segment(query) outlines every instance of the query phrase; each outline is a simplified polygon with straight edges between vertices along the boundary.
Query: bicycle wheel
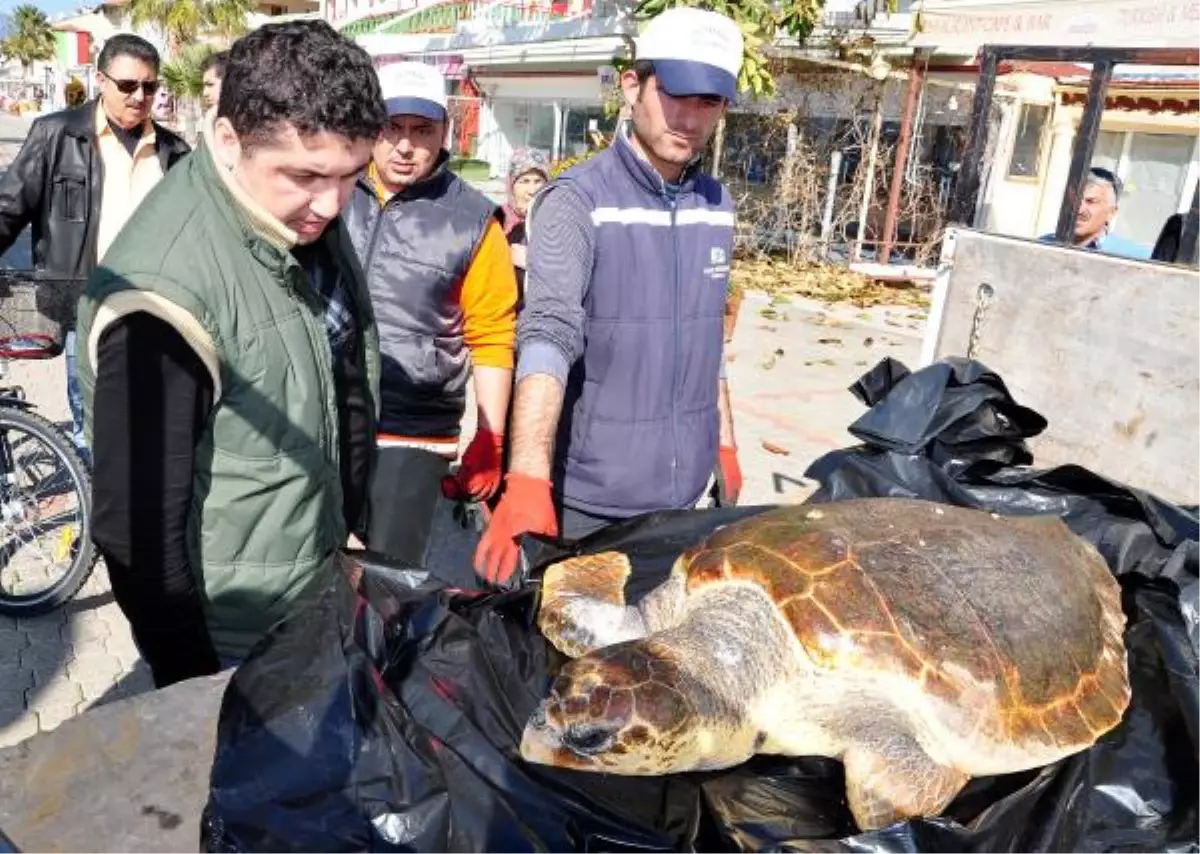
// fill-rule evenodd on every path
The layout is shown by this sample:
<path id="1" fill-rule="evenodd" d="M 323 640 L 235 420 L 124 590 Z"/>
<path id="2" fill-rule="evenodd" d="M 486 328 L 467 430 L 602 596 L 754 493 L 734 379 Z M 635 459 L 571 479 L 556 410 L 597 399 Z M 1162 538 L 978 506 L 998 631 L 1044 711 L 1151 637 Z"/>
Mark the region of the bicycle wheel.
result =
<path id="1" fill-rule="evenodd" d="M 98 557 L 91 540 L 91 485 L 89 472 L 70 438 L 54 424 L 34 412 L 4 405 L 0 400 L 0 615 L 30 617 L 50 612 L 72 599 L 88 578 Z"/>

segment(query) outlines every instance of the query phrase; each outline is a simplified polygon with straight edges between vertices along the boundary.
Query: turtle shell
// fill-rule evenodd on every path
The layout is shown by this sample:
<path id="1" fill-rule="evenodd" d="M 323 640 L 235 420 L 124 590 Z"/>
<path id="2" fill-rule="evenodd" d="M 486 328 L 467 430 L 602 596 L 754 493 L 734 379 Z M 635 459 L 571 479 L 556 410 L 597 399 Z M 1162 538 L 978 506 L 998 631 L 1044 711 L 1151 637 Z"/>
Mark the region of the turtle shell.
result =
<path id="1" fill-rule="evenodd" d="M 886 498 L 794 506 L 768 511 L 720 530 L 682 558 L 690 595 L 709 584 L 746 580 L 761 586 L 774 601 L 815 668 L 908 677 L 926 692 L 951 704 L 980 706 L 977 695 L 984 690 L 989 719 L 977 735 L 1018 745 L 1064 748 L 1088 746 L 1120 721 L 1129 698 L 1119 587 L 1099 554 L 1056 517 L 1010 517 L 918 500 Z"/>

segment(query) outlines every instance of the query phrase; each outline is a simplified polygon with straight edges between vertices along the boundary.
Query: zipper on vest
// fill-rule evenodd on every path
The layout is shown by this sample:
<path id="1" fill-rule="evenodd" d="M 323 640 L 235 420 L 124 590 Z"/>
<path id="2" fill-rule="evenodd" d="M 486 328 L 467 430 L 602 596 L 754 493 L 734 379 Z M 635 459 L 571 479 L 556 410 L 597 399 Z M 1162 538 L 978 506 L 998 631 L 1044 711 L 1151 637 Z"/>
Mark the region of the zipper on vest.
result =
<path id="1" fill-rule="evenodd" d="M 673 505 L 678 505 L 678 465 L 679 445 L 677 423 L 678 401 L 679 397 L 678 380 L 680 352 L 681 323 L 680 319 L 681 305 L 680 258 L 678 232 L 676 220 L 677 208 L 677 198 L 664 192 L 670 213 L 670 228 L 672 237 L 673 257 L 673 307 L 672 311 L 673 345 L 671 423 L 672 454 L 671 463 L 671 500 Z"/>
<path id="2" fill-rule="evenodd" d="M 382 226 L 387 208 L 391 203 L 392 199 L 380 206 L 374 196 L 371 201 L 377 211 L 364 259 L 363 268 L 364 277 L 369 287 L 371 266 L 373 262 L 373 255 Z"/>

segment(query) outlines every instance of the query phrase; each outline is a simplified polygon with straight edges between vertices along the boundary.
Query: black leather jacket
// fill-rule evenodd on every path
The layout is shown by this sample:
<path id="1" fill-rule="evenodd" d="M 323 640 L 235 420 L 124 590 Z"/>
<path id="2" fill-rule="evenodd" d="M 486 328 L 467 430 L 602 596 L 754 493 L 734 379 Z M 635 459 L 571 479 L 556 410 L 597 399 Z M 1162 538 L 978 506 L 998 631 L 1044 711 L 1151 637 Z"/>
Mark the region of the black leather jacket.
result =
<path id="1" fill-rule="evenodd" d="M 53 276 L 86 278 L 97 264 L 96 247 L 102 185 L 102 162 L 95 144 L 97 101 L 92 100 L 77 108 L 61 111 L 35 120 L 18 155 L 0 180 L 0 253 L 6 252 L 27 225 L 32 225 L 32 255 L 35 268 Z M 165 173 L 191 150 L 181 137 L 155 123 L 157 153 Z"/>

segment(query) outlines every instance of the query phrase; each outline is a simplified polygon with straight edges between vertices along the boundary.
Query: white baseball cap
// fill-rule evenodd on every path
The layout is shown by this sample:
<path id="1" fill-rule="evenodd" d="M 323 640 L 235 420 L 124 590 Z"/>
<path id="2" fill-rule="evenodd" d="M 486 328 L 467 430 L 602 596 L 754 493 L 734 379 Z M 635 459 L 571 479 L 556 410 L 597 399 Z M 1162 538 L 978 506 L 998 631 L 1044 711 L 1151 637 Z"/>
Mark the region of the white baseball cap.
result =
<path id="1" fill-rule="evenodd" d="M 732 19 L 715 12 L 692 8 L 675 7 L 665 11 L 651 20 L 637 41 L 636 59 L 652 61 L 658 85 L 669 94 L 678 97 L 693 95 L 719 96 L 733 101 L 737 93 L 737 77 L 743 61 L 744 41 L 740 29 Z"/>
<path id="2" fill-rule="evenodd" d="M 403 114 L 420 116 L 433 121 L 444 121 L 447 116 L 447 98 L 445 77 L 437 67 L 420 62 L 407 61 L 384 66 L 378 73 L 382 94 L 389 117 Z"/>

